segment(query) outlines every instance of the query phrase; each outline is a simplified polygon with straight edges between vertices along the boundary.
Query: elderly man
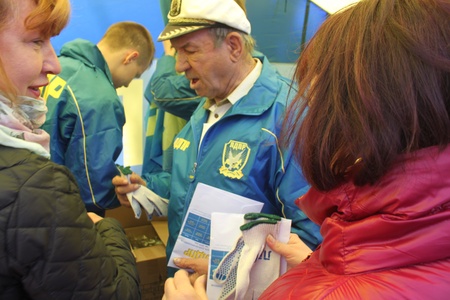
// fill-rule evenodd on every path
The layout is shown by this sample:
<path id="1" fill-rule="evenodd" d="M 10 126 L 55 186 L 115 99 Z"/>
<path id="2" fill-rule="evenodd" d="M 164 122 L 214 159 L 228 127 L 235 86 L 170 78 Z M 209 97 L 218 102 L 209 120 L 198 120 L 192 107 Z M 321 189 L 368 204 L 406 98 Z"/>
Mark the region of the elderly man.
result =
<path id="1" fill-rule="evenodd" d="M 310 188 L 294 160 L 289 149 L 281 149 L 277 138 L 285 109 L 296 90 L 290 91 L 292 82 L 281 76 L 265 57 L 252 56 L 255 42 L 250 35 L 251 27 L 242 4 L 231 0 L 173 0 L 168 16 L 169 22 L 159 37 L 159 41 L 170 40 L 177 52 L 176 71 L 185 74 L 196 93 L 204 98 L 185 127 L 176 137 L 174 144 L 172 173 L 142 178 L 135 174 L 131 178 L 132 185 L 119 176 L 113 179 L 119 199 L 123 205 L 129 206 L 126 193 L 138 188 L 142 183 L 157 193 L 170 198 L 168 215 L 169 225 L 169 239 L 167 245 L 167 257 L 170 257 L 197 184 L 202 183 L 235 193 L 264 203 L 262 211 L 292 219 L 292 229 L 312 250 L 322 241 L 318 229 L 293 202 Z M 178 266 L 199 270 L 194 263 L 187 263 L 183 258 L 182 263 L 176 262 Z"/>

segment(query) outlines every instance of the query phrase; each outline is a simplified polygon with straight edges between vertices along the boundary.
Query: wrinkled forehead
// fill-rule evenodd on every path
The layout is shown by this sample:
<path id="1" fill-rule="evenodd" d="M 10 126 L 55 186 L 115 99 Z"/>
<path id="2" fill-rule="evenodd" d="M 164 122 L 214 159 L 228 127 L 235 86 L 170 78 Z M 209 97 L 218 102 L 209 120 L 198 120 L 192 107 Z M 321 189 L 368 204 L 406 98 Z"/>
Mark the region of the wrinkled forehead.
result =
<path id="1" fill-rule="evenodd" d="M 191 46 L 194 47 L 194 46 L 203 47 L 207 46 L 209 44 L 214 42 L 213 36 L 210 32 L 210 28 L 205 28 L 180 36 L 176 37 L 170 40 L 171 43 L 174 48 L 177 49 L 183 48 Z"/>

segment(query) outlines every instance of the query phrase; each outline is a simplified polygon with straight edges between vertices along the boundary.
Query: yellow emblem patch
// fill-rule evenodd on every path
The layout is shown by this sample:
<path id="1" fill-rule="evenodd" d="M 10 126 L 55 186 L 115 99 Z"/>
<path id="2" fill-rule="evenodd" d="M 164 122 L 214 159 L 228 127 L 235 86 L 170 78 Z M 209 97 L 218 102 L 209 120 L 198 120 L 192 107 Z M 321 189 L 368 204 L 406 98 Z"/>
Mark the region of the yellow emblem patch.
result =
<path id="1" fill-rule="evenodd" d="M 250 149 L 247 143 L 231 140 L 225 144 L 222 157 L 222 167 L 219 169 L 220 173 L 227 177 L 234 179 L 241 179 L 244 175 L 242 171 L 246 164 L 250 155 Z"/>
<path id="2" fill-rule="evenodd" d="M 180 138 L 176 138 L 176 140 L 174 142 L 174 146 L 173 146 L 175 150 L 179 150 L 184 151 L 190 146 L 190 142 L 187 140 Z"/>

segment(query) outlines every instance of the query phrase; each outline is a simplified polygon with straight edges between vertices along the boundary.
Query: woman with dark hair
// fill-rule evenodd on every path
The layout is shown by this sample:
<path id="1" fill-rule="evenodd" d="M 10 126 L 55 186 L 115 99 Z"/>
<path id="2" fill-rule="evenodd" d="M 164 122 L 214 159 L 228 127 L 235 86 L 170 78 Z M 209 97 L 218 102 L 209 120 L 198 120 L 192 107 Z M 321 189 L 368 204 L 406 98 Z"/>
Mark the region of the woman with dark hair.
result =
<path id="1" fill-rule="evenodd" d="M 298 62 L 295 78 L 299 85 L 299 92 L 285 120 L 285 141 L 293 144 L 304 175 L 312 186 L 309 192 L 297 200 L 297 204 L 313 221 L 321 226 L 322 244 L 306 261 L 294 267 L 270 286 L 259 299 L 441 299 L 450 293 L 450 237 L 448 229 L 450 218 L 450 2 L 446 0 L 365 0 L 328 18 L 307 47 Z"/>
<path id="2" fill-rule="evenodd" d="M 295 145 L 295 153 L 312 188 L 295 202 L 312 221 L 320 225 L 323 242 L 307 259 L 296 243 L 282 244 L 268 237 L 267 244 L 286 257 L 291 268 L 267 288 L 260 299 L 445 299 L 450 293 L 450 118 L 450 2 L 446 0 L 364 0 L 329 17 L 307 46 L 298 61 L 295 76 L 299 86 L 299 91 L 284 120 L 284 143 Z M 166 282 L 166 299 L 200 299 L 205 297 L 199 287 L 201 277 L 193 287 L 185 284 L 187 276 L 184 271 L 179 271 L 174 278 Z"/>

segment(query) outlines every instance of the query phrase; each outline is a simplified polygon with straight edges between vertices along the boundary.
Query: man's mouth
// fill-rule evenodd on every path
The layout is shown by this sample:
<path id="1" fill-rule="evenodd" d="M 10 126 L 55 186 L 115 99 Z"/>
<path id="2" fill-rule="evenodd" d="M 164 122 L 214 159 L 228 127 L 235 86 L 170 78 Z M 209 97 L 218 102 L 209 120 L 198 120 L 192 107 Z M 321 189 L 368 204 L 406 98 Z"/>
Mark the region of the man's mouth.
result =
<path id="1" fill-rule="evenodd" d="M 196 90 L 197 86 L 197 84 L 199 81 L 199 79 L 197 78 L 192 78 L 190 81 L 190 88 L 194 90 Z"/>

